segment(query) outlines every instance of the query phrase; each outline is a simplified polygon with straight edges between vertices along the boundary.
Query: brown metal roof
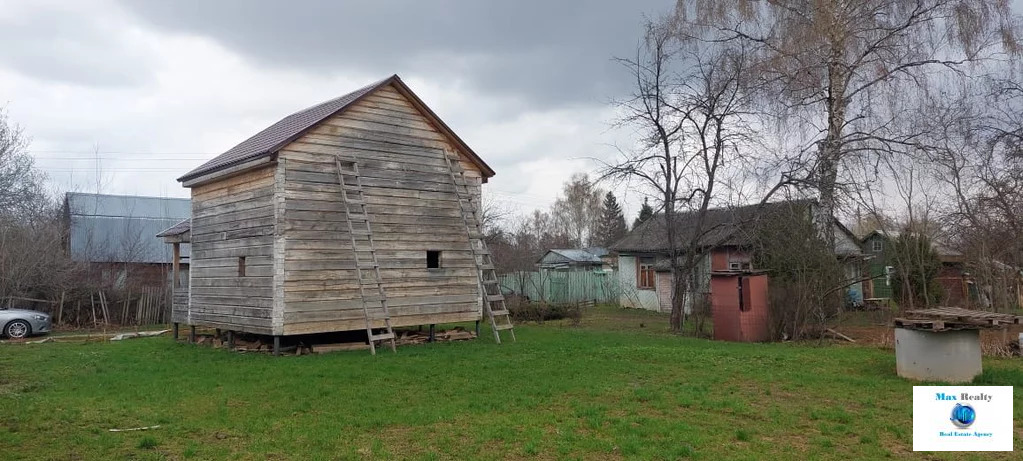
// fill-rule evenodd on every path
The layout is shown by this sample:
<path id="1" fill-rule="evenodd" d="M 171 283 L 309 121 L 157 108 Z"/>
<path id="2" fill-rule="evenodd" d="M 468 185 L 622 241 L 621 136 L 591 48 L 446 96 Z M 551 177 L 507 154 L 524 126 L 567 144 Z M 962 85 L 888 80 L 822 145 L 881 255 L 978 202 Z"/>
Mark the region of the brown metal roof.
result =
<path id="1" fill-rule="evenodd" d="M 396 89 L 412 100 L 413 104 L 443 133 L 468 155 L 473 162 L 480 167 L 484 179 L 494 176 L 494 171 L 477 155 L 431 110 L 411 90 L 396 74 L 339 97 L 296 112 L 284 118 L 179 178 L 178 181 L 183 182 L 251 160 L 274 154 L 324 120 L 342 112 L 349 107 L 374 91 L 389 84 L 395 84 Z"/>

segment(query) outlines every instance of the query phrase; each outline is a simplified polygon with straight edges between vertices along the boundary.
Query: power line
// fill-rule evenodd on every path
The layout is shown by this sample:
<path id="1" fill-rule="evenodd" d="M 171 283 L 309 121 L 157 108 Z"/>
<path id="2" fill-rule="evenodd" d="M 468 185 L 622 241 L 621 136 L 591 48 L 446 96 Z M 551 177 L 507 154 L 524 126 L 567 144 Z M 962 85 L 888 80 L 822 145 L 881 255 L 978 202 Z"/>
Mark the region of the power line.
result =
<path id="1" fill-rule="evenodd" d="M 133 162 L 138 161 L 199 161 L 208 160 L 208 158 L 132 158 L 102 158 L 102 157 L 97 160 L 105 161 L 129 161 Z M 40 158 L 38 157 L 34 160 L 41 161 L 90 161 L 95 162 L 97 158 L 77 157 L 46 157 Z"/>
<path id="2" fill-rule="evenodd" d="M 155 152 L 133 151 L 98 151 L 90 150 L 86 151 L 66 150 L 34 150 L 29 150 L 30 154 L 46 153 L 51 154 L 81 154 L 85 155 L 106 154 L 129 155 L 200 155 L 205 156 L 214 155 L 218 155 L 223 152 L 181 152 L 171 151 Z"/>

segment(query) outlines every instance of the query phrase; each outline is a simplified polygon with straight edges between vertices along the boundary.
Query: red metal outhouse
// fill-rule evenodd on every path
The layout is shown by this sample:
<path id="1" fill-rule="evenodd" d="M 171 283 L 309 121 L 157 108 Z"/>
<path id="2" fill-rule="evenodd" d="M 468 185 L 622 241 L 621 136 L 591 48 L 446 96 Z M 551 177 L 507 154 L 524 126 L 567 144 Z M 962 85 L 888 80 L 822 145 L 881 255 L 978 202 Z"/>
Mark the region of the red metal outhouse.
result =
<path id="1" fill-rule="evenodd" d="M 770 340 L 768 324 L 768 276 L 762 272 L 748 271 L 716 271 L 711 273 L 711 304 L 713 320 L 714 336 L 716 340 L 747 342 L 758 342 Z"/>

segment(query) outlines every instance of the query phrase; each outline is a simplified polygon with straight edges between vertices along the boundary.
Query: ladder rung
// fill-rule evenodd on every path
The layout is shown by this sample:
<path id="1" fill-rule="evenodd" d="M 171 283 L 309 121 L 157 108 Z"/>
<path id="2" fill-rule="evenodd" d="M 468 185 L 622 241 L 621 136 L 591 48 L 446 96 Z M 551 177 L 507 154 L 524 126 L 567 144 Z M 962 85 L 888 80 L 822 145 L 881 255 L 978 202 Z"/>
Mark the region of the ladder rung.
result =
<path id="1" fill-rule="evenodd" d="M 381 333 L 383 334 L 370 335 L 370 340 L 372 341 L 376 341 L 394 339 L 395 337 L 393 333 Z"/>
<path id="2" fill-rule="evenodd" d="M 370 235 L 373 233 L 369 230 L 353 229 L 351 234 L 362 235 Z"/>
<path id="3" fill-rule="evenodd" d="M 489 302 L 503 301 L 504 299 L 503 295 L 501 294 L 488 294 L 485 299 Z"/>
<path id="4" fill-rule="evenodd" d="M 354 221 L 362 222 L 366 222 L 369 221 L 368 216 L 363 214 L 349 214 L 349 220 Z"/>
<path id="5" fill-rule="evenodd" d="M 488 249 L 475 249 L 474 252 L 474 254 L 479 255 L 489 255 L 491 254 Z"/>
<path id="6" fill-rule="evenodd" d="M 500 325 L 496 325 L 496 329 L 499 330 L 508 330 L 514 328 L 514 326 L 513 325 L 509 323 L 509 324 Z"/>
<path id="7" fill-rule="evenodd" d="M 496 268 L 491 264 L 483 264 L 485 265 L 480 265 L 479 268 L 481 270 L 493 270 Z"/>
<path id="8" fill-rule="evenodd" d="M 500 281 L 495 279 L 496 280 L 484 280 L 483 283 L 487 285 L 499 285 L 500 283 Z"/>
<path id="9" fill-rule="evenodd" d="M 374 262 L 369 262 L 371 263 L 360 263 L 356 266 L 360 269 L 372 269 L 376 268 L 380 265 L 379 264 Z"/>
<path id="10" fill-rule="evenodd" d="M 365 201 L 361 200 L 356 200 L 348 199 L 347 202 L 350 205 L 365 205 Z"/>
<path id="11" fill-rule="evenodd" d="M 491 310 L 491 314 L 494 316 L 498 316 L 509 315 L 509 311 L 507 310 Z"/>

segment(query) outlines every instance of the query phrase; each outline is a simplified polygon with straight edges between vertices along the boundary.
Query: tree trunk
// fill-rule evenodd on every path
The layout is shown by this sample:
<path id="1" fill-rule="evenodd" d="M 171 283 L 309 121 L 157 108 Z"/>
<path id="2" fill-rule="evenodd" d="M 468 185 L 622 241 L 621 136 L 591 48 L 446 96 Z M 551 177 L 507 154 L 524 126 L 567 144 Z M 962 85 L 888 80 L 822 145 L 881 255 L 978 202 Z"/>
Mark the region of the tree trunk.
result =
<path id="1" fill-rule="evenodd" d="M 825 242 L 834 245 L 835 239 L 834 228 L 831 224 L 837 204 L 837 177 L 843 149 L 842 140 L 842 132 L 846 122 L 845 113 L 848 102 L 845 97 L 848 76 L 841 64 L 840 48 L 836 46 L 834 59 L 828 66 L 828 96 L 826 104 L 827 116 L 827 129 L 824 140 L 820 141 L 817 170 L 817 185 L 819 196 L 819 202 L 817 218 L 817 225 L 821 226 L 820 231 Z"/>
<path id="2" fill-rule="evenodd" d="M 688 292 L 687 281 L 687 275 L 679 264 L 673 264 L 671 272 L 672 276 L 671 316 L 670 320 L 673 332 L 682 332 L 684 324 L 684 312 L 685 300 Z"/>

